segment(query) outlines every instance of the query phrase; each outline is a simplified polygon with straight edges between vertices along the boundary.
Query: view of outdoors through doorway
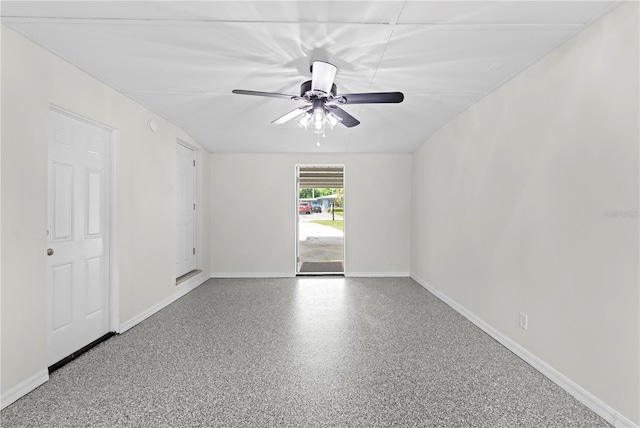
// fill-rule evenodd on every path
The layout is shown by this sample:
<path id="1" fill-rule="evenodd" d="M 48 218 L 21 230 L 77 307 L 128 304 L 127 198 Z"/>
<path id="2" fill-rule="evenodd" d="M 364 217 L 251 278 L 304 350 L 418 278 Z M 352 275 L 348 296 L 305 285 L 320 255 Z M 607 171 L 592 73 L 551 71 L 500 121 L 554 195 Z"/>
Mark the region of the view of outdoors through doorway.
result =
<path id="1" fill-rule="evenodd" d="M 344 166 L 339 165 L 310 166 L 297 166 L 297 193 L 298 205 L 296 218 L 297 222 L 296 268 L 298 274 L 309 275 L 344 274 L 345 261 L 344 256 Z"/>

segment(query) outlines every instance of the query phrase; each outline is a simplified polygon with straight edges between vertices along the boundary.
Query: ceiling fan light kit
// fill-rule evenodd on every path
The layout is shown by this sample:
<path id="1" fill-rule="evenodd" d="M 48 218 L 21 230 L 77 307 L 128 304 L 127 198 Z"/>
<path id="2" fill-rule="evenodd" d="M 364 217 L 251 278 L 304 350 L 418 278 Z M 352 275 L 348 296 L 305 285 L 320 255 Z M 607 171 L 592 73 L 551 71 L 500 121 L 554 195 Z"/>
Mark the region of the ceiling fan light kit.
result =
<path id="1" fill-rule="evenodd" d="M 305 105 L 305 110 L 301 111 L 297 110 L 298 112 L 296 121 L 300 126 L 306 130 L 310 128 L 313 132 L 324 135 L 326 126 L 327 124 L 333 130 L 337 124 L 341 123 L 342 119 L 331 112 L 317 100 L 314 100 L 312 108 L 307 110 Z"/>
<path id="2" fill-rule="evenodd" d="M 274 93 L 235 89 L 231 92 L 238 94 L 289 99 L 304 102 L 305 104 L 271 122 L 273 124 L 283 124 L 295 118 L 298 124 L 306 130 L 310 129 L 315 133 L 324 135 L 327 125 L 333 130 L 339 123 L 349 128 L 356 126 L 361 123 L 338 105 L 350 104 L 401 103 L 405 96 L 400 92 L 363 93 L 357 94 L 346 94 L 338 95 L 334 79 L 338 69 L 335 65 L 321 61 L 314 61 L 311 67 L 312 79 L 301 84 L 300 96 Z"/>

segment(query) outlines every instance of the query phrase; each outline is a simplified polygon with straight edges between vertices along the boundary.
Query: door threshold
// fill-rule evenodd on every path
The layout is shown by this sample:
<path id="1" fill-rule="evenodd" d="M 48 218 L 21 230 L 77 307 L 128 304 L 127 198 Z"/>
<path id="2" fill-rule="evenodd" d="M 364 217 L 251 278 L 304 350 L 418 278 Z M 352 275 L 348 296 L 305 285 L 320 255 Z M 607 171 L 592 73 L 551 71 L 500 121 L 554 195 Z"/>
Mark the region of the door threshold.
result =
<path id="1" fill-rule="evenodd" d="M 190 278 L 195 276 L 202 272 L 202 270 L 198 269 L 194 270 L 193 270 L 177 278 L 176 279 L 176 285 L 178 285 L 183 282 Z"/>
<path id="2" fill-rule="evenodd" d="M 48 367 L 48 373 L 50 374 L 57 370 L 94 347 L 105 341 L 111 337 L 115 335 L 115 332 L 108 332 L 108 333 L 97 339 L 68 356 Z"/>
<path id="3" fill-rule="evenodd" d="M 316 277 L 320 276 L 335 277 L 345 277 L 345 273 L 340 273 L 320 272 L 315 273 L 313 272 L 305 272 L 303 273 L 297 273 L 296 276 L 299 277 Z"/>

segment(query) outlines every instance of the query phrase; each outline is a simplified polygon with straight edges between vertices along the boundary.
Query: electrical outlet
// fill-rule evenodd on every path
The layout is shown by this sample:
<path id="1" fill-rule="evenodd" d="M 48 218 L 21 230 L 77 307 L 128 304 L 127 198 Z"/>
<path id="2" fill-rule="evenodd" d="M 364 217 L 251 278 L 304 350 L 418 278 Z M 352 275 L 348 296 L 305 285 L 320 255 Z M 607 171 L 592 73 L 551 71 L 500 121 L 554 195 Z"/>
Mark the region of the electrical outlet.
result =
<path id="1" fill-rule="evenodd" d="M 528 324 L 528 319 L 527 315 L 521 312 L 519 314 L 519 324 L 522 329 L 527 330 Z"/>

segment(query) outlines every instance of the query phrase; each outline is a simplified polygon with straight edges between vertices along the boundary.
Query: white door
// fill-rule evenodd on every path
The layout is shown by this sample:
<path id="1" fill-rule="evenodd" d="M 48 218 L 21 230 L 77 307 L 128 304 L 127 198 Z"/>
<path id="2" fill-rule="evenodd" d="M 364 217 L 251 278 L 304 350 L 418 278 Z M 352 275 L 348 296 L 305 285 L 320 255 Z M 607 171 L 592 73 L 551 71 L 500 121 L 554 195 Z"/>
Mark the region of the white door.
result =
<path id="1" fill-rule="evenodd" d="M 50 119 L 48 179 L 49 183 L 48 274 L 49 329 L 48 334 L 48 366 L 52 365 L 99 338 L 108 332 L 109 296 L 109 217 L 109 131 L 55 111 L 50 111 Z"/>
<path id="2" fill-rule="evenodd" d="M 177 169 L 177 184 L 176 188 L 177 196 L 177 235 L 176 258 L 176 278 L 192 271 L 195 267 L 195 198 L 194 194 L 195 188 L 195 154 L 193 150 L 183 145 L 178 143 L 176 149 Z"/>

